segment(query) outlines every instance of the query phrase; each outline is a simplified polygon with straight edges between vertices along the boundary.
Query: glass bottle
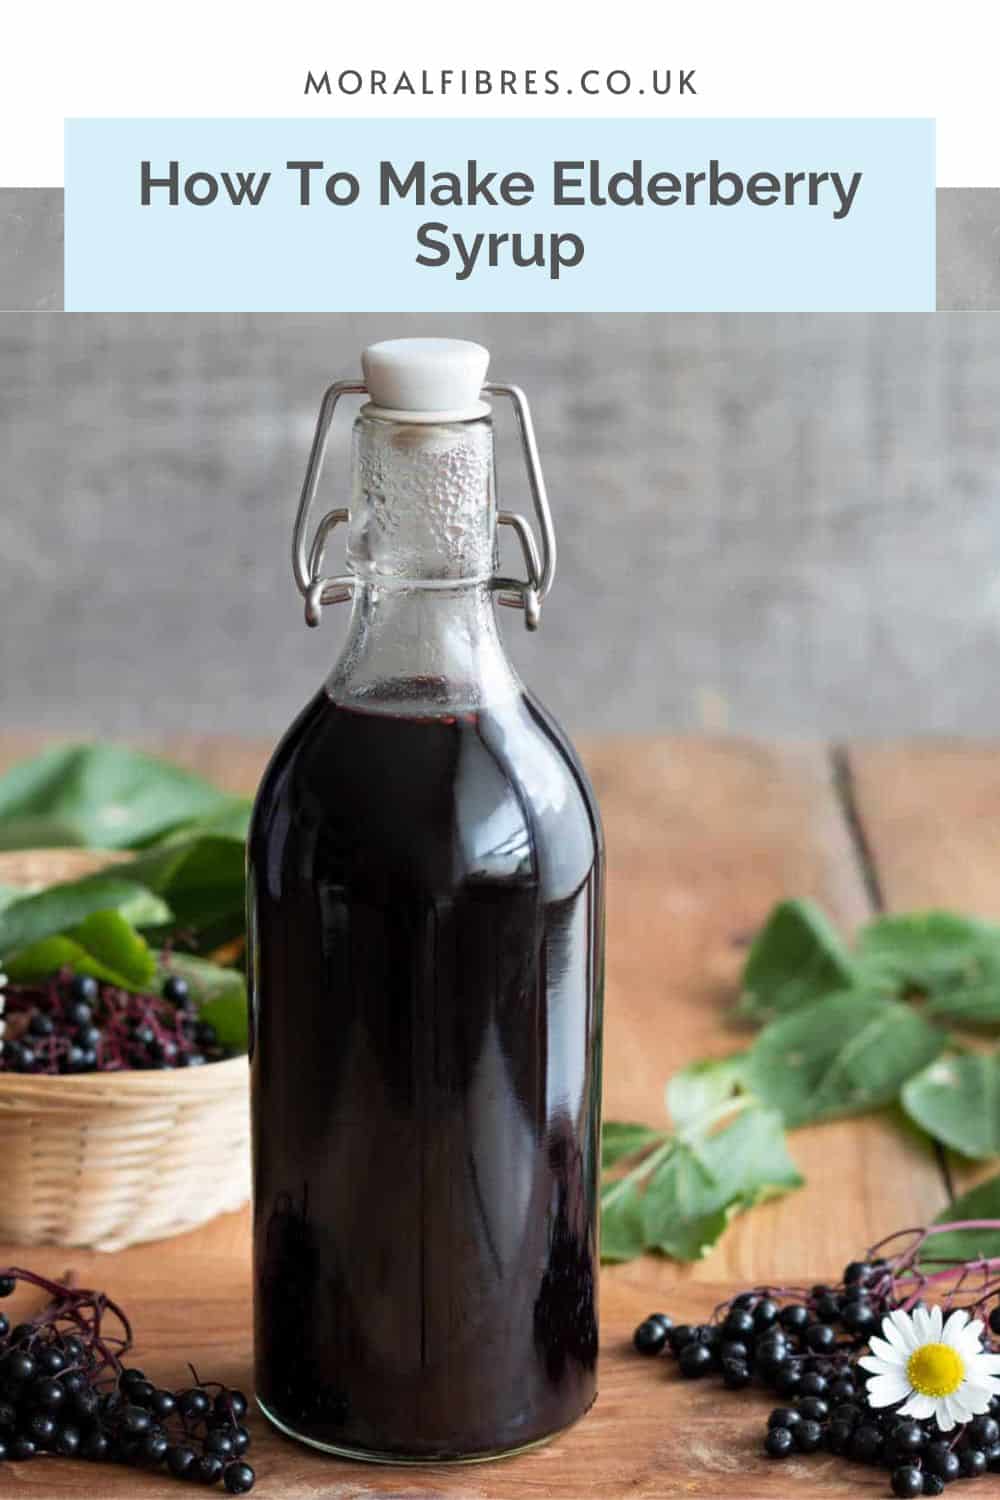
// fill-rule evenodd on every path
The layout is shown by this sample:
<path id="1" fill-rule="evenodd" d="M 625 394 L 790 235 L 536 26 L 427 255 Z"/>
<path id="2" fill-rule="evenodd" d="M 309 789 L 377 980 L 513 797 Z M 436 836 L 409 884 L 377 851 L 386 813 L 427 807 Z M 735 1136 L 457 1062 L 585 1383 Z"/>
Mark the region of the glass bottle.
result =
<path id="1" fill-rule="evenodd" d="M 596 1397 L 599 1137 L 603 935 L 603 857 L 599 816 L 586 776 L 564 734 L 517 678 L 497 632 L 496 601 L 521 604 L 533 625 L 554 564 L 554 543 L 526 403 L 514 388 L 486 387 L 515 400 L 545 544 L 540 562 L 528 523 L 501 513 L 521 537 L 529 579 L 499 579 L 491 408 L 480 398 L 488 352 L 458 340 L 394 340 L 365 352 L 366 385 L 334 386 L 324 402 L 296 530 L 296 569 L 312 622 L 329 600 L 353 596 L 349 636 L 331 675 L 279 744 L 258 792 L 249 839 L 256 1384 L 261 1409 L 285 1433 L 337 1454 L 388 1462 L 473 1460 L 519 1450 L 553 1436 L 585 1412 Z M 350 507 L 325 516 L 310 550 L 304 536 L 334 406 L 345 389 L 370 394 L 354 425 Z M 340 520 L 347 523 L 348 574 L 321 578 L 325 540 Z"/>

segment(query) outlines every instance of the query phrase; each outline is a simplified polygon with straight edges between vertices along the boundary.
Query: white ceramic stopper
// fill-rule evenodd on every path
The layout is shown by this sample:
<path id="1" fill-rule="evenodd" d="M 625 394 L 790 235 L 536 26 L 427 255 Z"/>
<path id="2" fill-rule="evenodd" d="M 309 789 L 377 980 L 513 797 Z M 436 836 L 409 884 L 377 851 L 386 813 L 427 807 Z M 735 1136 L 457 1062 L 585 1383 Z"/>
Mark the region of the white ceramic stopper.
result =
<path id="1" fill-rule="evenodd" d="M 380 342 L 368 347 L 362 355 L 363 374 L 372 405 L 382 414 L 395 420 L 422 423 L 469 420 L 485 415 L 491 408 L 480 397 L 489 361 L 489 350 L 471 341 L 437 338 L 405 338 Z"/>

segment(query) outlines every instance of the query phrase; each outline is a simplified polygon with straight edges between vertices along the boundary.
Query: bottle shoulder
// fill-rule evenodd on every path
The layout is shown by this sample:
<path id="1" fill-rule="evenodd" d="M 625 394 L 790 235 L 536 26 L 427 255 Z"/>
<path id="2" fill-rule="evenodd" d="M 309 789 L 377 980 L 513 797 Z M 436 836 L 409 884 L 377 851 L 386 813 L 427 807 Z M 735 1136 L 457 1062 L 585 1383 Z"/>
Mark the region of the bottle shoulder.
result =
<path id="1" fill-rule="evenodd" d="M 277 843 L 288 849 L 320 844 L 355 851 L 359 859 L 380 855 L 398 866 L 448 858 L 456 873 L 479 879 L 532 872 L 549 890 L 567 892 L 583 881 L 603 857 L 600 822 L 593 791 L 570 742 L 549 714 L 527 695 L 472 714 L 417 716 L 361 712 L 336 705 L 321 692 L 298 718 L 279 745 L 261 783 L 251 823 L 251 859 L 275 858 Z"/>

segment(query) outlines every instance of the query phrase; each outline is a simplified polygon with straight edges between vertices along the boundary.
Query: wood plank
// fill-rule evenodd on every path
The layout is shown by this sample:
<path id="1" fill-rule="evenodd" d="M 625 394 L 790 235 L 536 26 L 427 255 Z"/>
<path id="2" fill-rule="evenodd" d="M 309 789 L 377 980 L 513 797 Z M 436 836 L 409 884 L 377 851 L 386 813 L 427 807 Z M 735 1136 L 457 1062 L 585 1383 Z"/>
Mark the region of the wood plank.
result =
<path id="1" fill-rule="evenodd" d="M 847 754 L 856 805 L 887 909 L 902 910 L 941 906 L 1000 921 L 1000 747 L 964 742 L 929 741 L 851 746 Z"/>
<path id="2" fill-rule="evenodd" d="M 632 1329 L 661 1297 L 661 1282 L 647 1259 L 606 1278 L 603 1291 L 600 1393 L 595 1408 L 579 1425 L 542 1450 L 494 1463 L 464 1467 L 377 1467 L 331 1459 L 280 1437 L 252 1410 L 250 1458 L 259 1478 L 254 1494 L 263 1500 L 355 1500 L 361 1496 L 462 1500 L 607 1500 L 624 1496 L 653 1500 L 671 1493 L 716 1500 L 737 1494 L 744 1500 L 773 1500 L 777 1494 L 810 1493 L 838 1500 L 885 1493 L 885 1475 L 818 1455 L 784 1462 L 779 1473 L 761 1450 L 763 1425 L 773 1400 L 764 1393 L 724 1395 L 716 1379 L 693 1383 L 680 1380 L 671 1361 L 645 1360 L 630 1349 Z M 252 1390 L 247 1215 L 232 1215 L 169 1245 L 148 1245 L 114 1255 L 46 1250 L 25 1255 L 33 1268 L 56 1276 L 72 1264 L 82 1285 L 111 1288 L 135 1322 L 135 1360 L 155 1382 L 175 1387 L 188 1382 L 187 1360 L 204 1376 Z M 177 1481 L 168 1476 L 47 1458 L 2 1469 L 0 1484 L 16 1479 L 18 1493 L 53 1500 L 178 1499 Z M 702 1321 L 733 1288 L 711 1283 L 676 1285 L 669 1300 L 678 1320 Z M 9 1264 L 15 1252 L 0 1246 L 0 1265 Z"/>
<path id="3" fill-rule="evenodd" d="M 1000 921 L 1000 746 L 954 741 L 853 745 L 847 754 L 856 808 L 887 910 L 898 911 L 942 907 Z M 996 1160 L 974 1165 L 949 1151 L 946 1166 L 956 1194 L 997 1172 Z"/>
<path id="4" fill-rule="evenodd" d="M 698 1056 L 723 1054 L 745 1044 L 746 1034 L 727 1024 L 748 936 L 783 896 L 815 897 L 847 931 L 869 915 L 869 897 L 837 795 L 828 754 L 818 746 L 778 749 L 748 742 L 662 739 L 591 744 L 586 756 L 604 812 L 609 853 L 607 1026 L 605 1105 L 607 1117 L 663 1121 L 662 1083 L 673 1070 Z M 665 1288 L 679 1277 L 750 1282 L 780 1275 L 815 1280 L 897 1226 L 934 1215 L 945 1200 L 942 1177 L 933 1157 L 880 1116 L 804 1128 L 792 1136 L 792 1152 L 808 1182 L 802 1191 L 738 1219 L 709 1258 L 687 1269 L 660 1263 Z"/>

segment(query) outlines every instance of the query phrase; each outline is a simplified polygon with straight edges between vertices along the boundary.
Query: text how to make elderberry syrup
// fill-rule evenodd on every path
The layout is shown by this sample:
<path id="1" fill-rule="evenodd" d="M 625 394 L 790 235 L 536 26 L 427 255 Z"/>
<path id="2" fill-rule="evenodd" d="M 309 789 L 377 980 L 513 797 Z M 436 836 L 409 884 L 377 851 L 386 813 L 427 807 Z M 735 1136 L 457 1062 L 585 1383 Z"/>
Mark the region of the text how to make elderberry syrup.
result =
<path id="1" fill-rule="evenodd" d="M 254 209 L 279 192 L 306 210 L 318 204 L 344 210 L 364 199 L 388 206 L 520 211 L 536 204 L 544 191 L 548 208 L 729 208 L 818 211 L 841 223 L 849 217 L 862 185 L 862 171 L 788 167 L 735 172 L 713 157 L 699 170 L 674 171 L 648 167 L 641 159 L 610 167 L 598 160 L 554 160 L 548 182 L 541 191 L 528 171 L 489 169 L 470 159 L 457 170 L 431 170 L 426 162 L 379 161 L 373 182 L 317 159 L 286 160 L 281 169 L 193 170 L 178 160 L 139 163 L 140 204 L 207 209 Z M 451 271 L 457 281 L 467 281 L 477 271 L 500 267 L 535 268 L 554 281 L 585 261 L 586 247 L 583 235 L 552 227 L 527 229 L 507 227 L 474 232 L 454 230 L 444 219 L 429 218 L 415 228 L 416 265 Z"/>

